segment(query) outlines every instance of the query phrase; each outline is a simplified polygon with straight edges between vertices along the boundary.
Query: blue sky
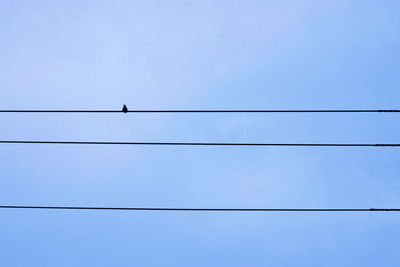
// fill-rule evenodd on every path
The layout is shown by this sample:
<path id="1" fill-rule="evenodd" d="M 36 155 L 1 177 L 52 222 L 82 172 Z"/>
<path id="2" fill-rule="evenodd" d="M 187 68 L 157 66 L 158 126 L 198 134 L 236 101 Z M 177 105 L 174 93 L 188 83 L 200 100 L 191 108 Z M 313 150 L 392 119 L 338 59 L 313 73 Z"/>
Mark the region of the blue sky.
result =
<path id="1" fill-rule="evenodd" d="M 400 61 L 400 17 L 398 1 L 341 0 L 329 1 L 24 1 L 0 0 L 0 109 L 118 109 L 125 103 L 131 109 L 225 109 L 311 109 L 326 108 L 399 109 Z M 302 148 L 162 147 L 11 145 L 2 144 L 0 148 L 0 204 L 5 205 L 60 205 L 159 207 L 270 208 L 399 208 L 399 151 L 392 148 Z M 399 215 L 394 213 L 359 214 L 185 213 L 10 210 L 0 210 L 0 260 L 2 266 L 347 266 L 398 266 Z M 162 114 L 1 114 L 0 139 L 35 140 L 164 141 L 351 143 L 399 143 L 399 117 L 395 114 Z"/>

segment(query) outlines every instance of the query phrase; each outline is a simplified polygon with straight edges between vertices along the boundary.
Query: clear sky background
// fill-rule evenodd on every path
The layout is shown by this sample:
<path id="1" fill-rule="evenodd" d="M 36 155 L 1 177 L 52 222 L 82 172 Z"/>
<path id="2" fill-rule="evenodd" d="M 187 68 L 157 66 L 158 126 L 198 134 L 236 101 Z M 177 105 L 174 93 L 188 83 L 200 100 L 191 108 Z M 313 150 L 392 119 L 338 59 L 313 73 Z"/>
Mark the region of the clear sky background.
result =
<path id="1" fill-rule="evenodd" d="M 400 3 L 394 0 L 254 1 L 122 1 L 84 1 L 0 0 L 0 109 L 120 109 L 123 103 L 131 109 L 394 109 L 399 108 L 400 90 Z M 0 148 L 0 205 L 56 205 L 207 208 L 400 208 L 399 150 L 395 148 L 278 148 L 256 147 L 168 147 L 21 145 L 2 144 Z M 0 266 L 366 266 L 399 266 L 400 213 L 218 213 L 0 210 Z M 180 141 L 209 142 L 399 143 L 400 117 L 394 114 L 0 114 L 0 139 L 34 140 L 121 141 Z"/>

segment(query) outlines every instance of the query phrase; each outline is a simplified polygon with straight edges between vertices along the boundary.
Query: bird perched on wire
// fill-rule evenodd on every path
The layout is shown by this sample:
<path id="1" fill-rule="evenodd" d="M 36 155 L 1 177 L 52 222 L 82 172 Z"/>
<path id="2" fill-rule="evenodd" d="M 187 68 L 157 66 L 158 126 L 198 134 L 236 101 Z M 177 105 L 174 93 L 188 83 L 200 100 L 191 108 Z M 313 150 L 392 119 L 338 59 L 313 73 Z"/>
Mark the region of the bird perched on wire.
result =
<path id="1" fill-rule="evenodd" d="M 127 113 L 128 111 L 128 109 L 126 105 L 123 105 L 122 112 Z"/>

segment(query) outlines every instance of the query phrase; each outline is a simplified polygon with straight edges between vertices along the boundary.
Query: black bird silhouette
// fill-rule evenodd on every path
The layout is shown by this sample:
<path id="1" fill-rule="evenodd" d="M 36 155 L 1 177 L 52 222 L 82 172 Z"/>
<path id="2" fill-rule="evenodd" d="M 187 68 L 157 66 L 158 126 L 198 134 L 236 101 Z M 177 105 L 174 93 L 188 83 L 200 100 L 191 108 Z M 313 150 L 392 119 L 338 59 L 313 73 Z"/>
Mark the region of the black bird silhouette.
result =
<path id="1" fill-rule="evenodd" d="M 126 105 L 123 105 L 122 112 L 127 113 L 128 111 L 128 109 Z"/>

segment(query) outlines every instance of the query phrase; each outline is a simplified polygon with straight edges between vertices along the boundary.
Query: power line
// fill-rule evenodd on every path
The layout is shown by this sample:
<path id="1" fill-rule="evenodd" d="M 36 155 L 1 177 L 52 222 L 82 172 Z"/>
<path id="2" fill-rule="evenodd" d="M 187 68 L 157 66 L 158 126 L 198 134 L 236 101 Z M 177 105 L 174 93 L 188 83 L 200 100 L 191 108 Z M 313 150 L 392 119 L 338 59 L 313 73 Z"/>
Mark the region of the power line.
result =
<path id="1" fill-rule="evenodd" d="M 399 147 L 400 144 L 378 144 L 356 143 L 314 143 L 316 144 L 308 143 L 224 143 L 202 142 L 119 142 L 97 141 L 38 141 L 16 140 L 0 140 L 0 144 L 55 144 L 78 145 L 137 145 L 178 146 L 275 146 L 298 147 Z"/>
<path id="2" fill-rule="evenodd" d="M 91 207 L 69 206 L 6 206 L 2 205 L 0 209 L 38 209 L 61 210 L 105 210 L 128 211 L 179 211 L 208 212 L 369 212 L 384 211 L 388 212 L 395 211 L 400 211 L 400 209 L 364 208 L 359 209 L 349 208 L 341 208 L 337 209 L 321 208 L 310 209 L 308 208 L 304 209 L 292 208 L 286 209 L 288 208 L 262 209 L 250 209 L 240 208 L 236 209 L 230 208 L 151 208 L 129 207 Z"/>
<path id="3" fill-rule="evenodd" d="M 201 110 L 197 109 L 179 110 L 158 109 L 156 110 L 130 110 L 126 111 L 118 110 L 0 110 L 0 113 L 373 113 L 396 112 L 400 112 L 400 109 L 314 109 L 306 109 L 284 110 L 286 109 L 278 110 L 266 110 L 262 109 L 258 110 L 251 110 L 225 109 L 227 110 L 209 109 Z"/>

